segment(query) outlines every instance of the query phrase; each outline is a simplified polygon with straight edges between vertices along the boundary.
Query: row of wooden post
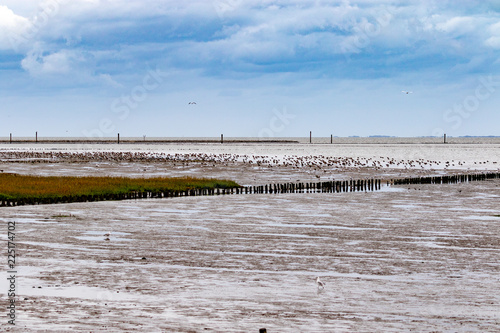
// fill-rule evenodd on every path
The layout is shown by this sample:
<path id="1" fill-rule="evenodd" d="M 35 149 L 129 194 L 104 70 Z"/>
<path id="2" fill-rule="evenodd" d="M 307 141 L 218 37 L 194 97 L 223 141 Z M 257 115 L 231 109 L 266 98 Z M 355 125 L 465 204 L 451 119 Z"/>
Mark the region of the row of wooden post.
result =
<path id="1" fill-rule="evenodd" d="M 138 191 L 123 194 L 93 195 L 65 196 L 58 198 L 40 198 L 36 199 L 30 198 L 19 200 L 0 200 L 0 207 L 11 206 L 62 203 L 103 201 L 112 200 L 140 199 L 191 196 L 223 195 L 236 194 L 291 193 L 306 193 L 321 192 L 326 193 L 364 191 L 370 191 L 379 190 L 381 186 L 381 180 L 371 179 L 373 180 L 361 180 L 339 181 L 311 183 L 298 183 L 272 184 L 261 186 L 249 186 L 230 188 L 194 189 L 183 191 L 163 191 L 149 192 L 151 191 L 137 192 Z"/>
<path id="2" fill-rule="evenodd" d="M 322 182 L 300 183 L 271 184 L 259 186 L 252 186 L 244 187 L 244 194 L 261 194 L 294 193 L 338 193 L 345 192 L 368 191 L 375 191 L 381 189 L 381 179 L 364 179 L 362 180 L 354 180 L 336 181 Z"/>
<path id="3" fill-rule="evenodd" d="M 0 200 L 0 207 L 27 205 L 48 204 L 61 203 L 84 202 L 89 202 L 115 200 L 128 200 L 135 199 L 158 198 L 193 196 L 220 195 L 233 194 L 243 194 L 243 187 L 238 188 L 226 188 L 204 189 L 192 189 L 184 191 L 136 191 L 120 194 L 96 195 L 86 195 L 64 196 L 56 198 L 30 198 L 18 200 Z"/>
<path id="4" fill-rule="evenodd" d="M 35 132 L 35 142 L 38 143 L 38 132 Z M 11 145 L 13 141 L 12 133 L 10 133 L 10 137 L 9 142 Z M 120 141 L 120 135 L 118 132 L 117 137 L 117 142 L 119 145 Z M 144 135 L 144 139 L 145 141 L 145 137 Z"/>
<path id="5" fill-rule="evenodd" d="M 309 142 L 310 143 L 312 143 L 312 131 L 310 131 Z M 120 141 L 120 135 L 118 132 L 117 137 L 117 142 L 119 145 Z M 35 137 L 35 142 L 38 142 L 38 132 L 36 132 Z M 223 134 L 221 134 L 221 144 L 224 143 Z M 330 143 L 333 144 L 333 135 L 331 135 L 330 139 Z M 446 138 L 446 134 L 444 134 L 444 143 L 447 143 Z M 12 133 L 10 133 L 10 143 L 12 143 Z M 144 142 L 146 136 L 144 134 Z"/>
<path id="6" fill-rule="evenodd" d="M 10 133 L 9 143 L 12 144 L 13 140 L 12 133 Z M 38 143 L 38 132 L 35 132 L 35 142 Z"/>
<path id="7" fill-rule="evenodd" d="M 478 174 L 468 174 L 454 175 L 444 176 L 422 177 L 417 177 L 398 179 L 391 180 L 388 184 L 397 185 L 424 184 L 449 184 L 464 183 L 474 181 L 480 181 L 492 179 L 496 179 L 500 178 L 500 173 L 480 173 Z"/>

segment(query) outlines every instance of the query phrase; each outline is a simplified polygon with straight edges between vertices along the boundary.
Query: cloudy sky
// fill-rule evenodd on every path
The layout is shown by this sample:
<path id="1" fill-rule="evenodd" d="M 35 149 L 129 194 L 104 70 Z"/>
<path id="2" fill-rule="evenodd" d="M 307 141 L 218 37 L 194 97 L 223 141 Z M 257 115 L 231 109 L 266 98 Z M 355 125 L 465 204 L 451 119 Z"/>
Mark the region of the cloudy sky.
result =
<path id="1" fill-rule="evenodd" d="M 252 0 L 200 0 L 182 1 L 160 0 L 0 0 L 0 137 L 33 135 L 36 130 L 40 136 L 114 136 L 119 132 L 123 136 L 175 137 L 216 136 L 306 137 L 311 130 L 317 136 L 389 135 L 393 136 L 468 135 L 500 135 L 500 0 L 480 1 L 415 0 L 401 1 L 379 0 L 344 1 Z"/>

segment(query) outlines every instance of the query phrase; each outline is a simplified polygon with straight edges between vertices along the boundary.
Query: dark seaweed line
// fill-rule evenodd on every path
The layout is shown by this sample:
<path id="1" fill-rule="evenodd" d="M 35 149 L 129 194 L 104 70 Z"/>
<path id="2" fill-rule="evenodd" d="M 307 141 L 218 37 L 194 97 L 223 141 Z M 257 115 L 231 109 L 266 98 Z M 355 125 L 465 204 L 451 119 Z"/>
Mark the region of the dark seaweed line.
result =
<path id="1" fill-rule="evenodd" d="M 206 196 L 238 194 L 267 194 L 290 193 L 335 193 L 369 191 L 376 191 L 381 189 L 382 185 L 382 179 L 362 179 L 352 180 L 322 182 L 270 184 L 259 186 L 247 186 L 228 188 L 196 189 L 192 189 L 184 191 L 135 191 L 123 194 L 65 196 L 58 198 L 47 198 L 39 199 L 28 198 L 17 200 L 4 200 L 0 201 L 0 207 L 9 207 L 27 205 L 84 202 L 106 201 L 111 200 L 124 200 L 154 198 L 165 198 L 189 196 Z M 500 173 L 481 173 L 477 174 L 468 174 L 445 176 L 423 177 L 416 177 L 397 179 L 393 179 L 387 182 L 387 186 L 393 185 L 434 184 L 451 184 L 500 179 Z"/>

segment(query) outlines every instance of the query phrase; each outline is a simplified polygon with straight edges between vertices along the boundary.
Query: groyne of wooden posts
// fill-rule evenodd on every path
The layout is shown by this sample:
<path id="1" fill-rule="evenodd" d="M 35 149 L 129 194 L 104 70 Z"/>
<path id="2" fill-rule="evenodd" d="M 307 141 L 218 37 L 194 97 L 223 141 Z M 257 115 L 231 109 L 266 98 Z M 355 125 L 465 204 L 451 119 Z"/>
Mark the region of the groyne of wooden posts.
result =
<path id="1" fill-rule="evenodd" d="M 249 186 L 239 191 L 247 194 L 258 193 L 262 194 L 285 193 L 334 193 L 368 191 L 376 191 L 382 188 L 382 179 L 362 179 L 352 180 L 320 182 L 272 184 L 260 186 Z M 425 184 L 449 184 L 464 183 L 476 181 L 482 181 L 494 179 L 500 179 L 500 173 L 479 173 L 475 174 L 465 174 L 441 176 L 418 177 L 414 177 L 386 180 L 386 186 L 396 185 Z"/>
<path id="2" fill-rule="evenodd" d="M 500 173 L 479 173 L 475 174 L 463 174 L 442 176 L 426 177 L 417 177 L 398 179 L 392 180 L 391 183 L 393 185 L 399 185 L 422 184 L 446 184 L 465 183 L 475 181 L 482 181 L 496 179 L 500 179 Z"/>
<path id="3" fill-rule="evenodd" d="M 157 198 L 165 198 L 191 196 L 207 196 L 241 194 L 268 194 L 291 193 L 335 193 L 369 191 L 377 191 L 381 189 L 383 181 L 386 186 L 411 185 L 422 184 L 451 184 L 500 179 L 500 172 L 491 173 L 462 174 L 441 176 L 415 177 L 388 180 L 376 179 L 341 180 L 337 181 L 317 182 L 282 183 L 278 184 L 274 183 L 258 186 L 245 186 L 229 188 L 192 189 L 184 191 L 135 191 L 123 194 L 95 195 L 65 196 L 54 198 L 30 198 L 11 200 L 0 200 L 0 207 L 7 207 L 28 205 L 82 202 L 89 202 L 113 200 L 123 200 Z"/>

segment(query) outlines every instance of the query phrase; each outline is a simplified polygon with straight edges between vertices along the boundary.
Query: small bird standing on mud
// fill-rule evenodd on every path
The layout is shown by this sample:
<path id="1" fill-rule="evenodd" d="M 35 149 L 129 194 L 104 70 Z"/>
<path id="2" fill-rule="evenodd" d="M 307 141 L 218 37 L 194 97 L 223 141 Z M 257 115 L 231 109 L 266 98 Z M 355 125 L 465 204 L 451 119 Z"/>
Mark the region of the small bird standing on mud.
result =
<path id="1" fill-rule="evenodd" d="M 318 289 L 324 289 L 325 287 L 325 283 L 321 281 L 319 277 L 317 277 L 316 280 Z"/>

